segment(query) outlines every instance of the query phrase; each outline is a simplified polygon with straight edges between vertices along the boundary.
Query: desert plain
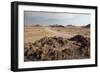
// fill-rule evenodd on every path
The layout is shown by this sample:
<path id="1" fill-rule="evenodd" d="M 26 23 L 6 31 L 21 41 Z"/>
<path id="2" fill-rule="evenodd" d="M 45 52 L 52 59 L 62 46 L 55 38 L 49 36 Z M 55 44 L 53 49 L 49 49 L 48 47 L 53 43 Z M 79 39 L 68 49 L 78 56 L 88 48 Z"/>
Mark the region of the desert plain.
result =
<path id="1" fill-rule="evenodd" d="M 73 25 L 65 26 L 56 25 L 48 26 L 39 26 L 41 25 L 33 26 L 25 26 L 24 29 L 24 60 L 25 62 L 32 61 L 44 61 L 61 60 L 65 60 L 82 59 L 89 59 L 90 57 L 90 25 L 88 24 L 84 26 L 71 26 Z"/>

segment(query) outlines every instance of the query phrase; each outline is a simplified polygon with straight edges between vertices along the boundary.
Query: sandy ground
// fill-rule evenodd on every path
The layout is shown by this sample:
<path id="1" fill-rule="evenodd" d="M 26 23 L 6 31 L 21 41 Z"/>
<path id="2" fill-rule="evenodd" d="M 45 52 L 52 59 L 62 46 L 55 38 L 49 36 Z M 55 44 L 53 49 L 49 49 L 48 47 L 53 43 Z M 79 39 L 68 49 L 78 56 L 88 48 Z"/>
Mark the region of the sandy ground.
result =
<path id="1" fill-rule="evenodd" d="M 47 31 L 53 33 L 52 37 L 53 36 L 56 36 L 65 38 L 69 38 L 73 36 L 70 34 L 66 34 L 62 32 L 62 33 L 51 29 L 48 27 L 44 27 L 45 31 Z M 74 37 L 74 34 L 73 35 Z"/>
<path id="2" fill-rule="evenodd" d="M 82 35 L 86 37 L 90 37 L 90 29 L 88 28 L 75 28 L 77 27 L 67 28 L 69 27 L 62 28 L 58 27 L 60 28 L 56 27 L 53 28 L 49 27 L 25 27 L 24 31 L 25 35 L 24 33 L 25 40 L 24 38 L 25 42 L 26 43 L 31 42 L 35 42 L 37 40 L 41 39 L 41 38 L 46 36 L 49 37 L 55 36 L 59 37 L 68 38 L 72 37 L 76 35 Z"/>

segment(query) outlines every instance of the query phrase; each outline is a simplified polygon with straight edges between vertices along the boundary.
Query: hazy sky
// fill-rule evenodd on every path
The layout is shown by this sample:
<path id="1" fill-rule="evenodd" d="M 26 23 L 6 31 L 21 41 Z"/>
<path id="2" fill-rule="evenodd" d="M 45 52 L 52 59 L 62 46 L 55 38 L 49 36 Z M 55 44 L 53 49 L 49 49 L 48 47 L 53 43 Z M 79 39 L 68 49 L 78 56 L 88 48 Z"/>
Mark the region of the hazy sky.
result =
<path id="1" fill-rule="evenodd" d="M 91 15 L 89 14 L 82 14 L 76 13 L 78 14 L 74 13 L 60 12 L 40 12 L 28 11 L 24 11 L 24 21 L 25 25 L 32 25 L 36 24 L 45 25 L 50 25 L 55 24 L 66 25 L 71 24 L 79 26 L 86 24 L 90 24 L 91 22 Z"/>

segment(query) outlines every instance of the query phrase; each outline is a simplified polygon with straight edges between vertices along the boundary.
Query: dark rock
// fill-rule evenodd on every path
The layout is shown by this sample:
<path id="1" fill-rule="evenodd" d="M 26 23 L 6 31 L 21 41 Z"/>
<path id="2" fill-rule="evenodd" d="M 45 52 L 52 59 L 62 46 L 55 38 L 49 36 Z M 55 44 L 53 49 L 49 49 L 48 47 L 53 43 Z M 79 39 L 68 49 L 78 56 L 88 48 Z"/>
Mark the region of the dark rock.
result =
<path id="1" fill-rule="evenodd" d="M 90 40 L 86 38 L 81 35 L 77 35 L 73 37 L 68 40 L 76 41 L 80 43 L 84 46 L 90 46 Z"/>
<path id="2" fill-rule="evenodd" d="M 82 36 L 83 35 L 77 35 L 69 39 L 64 38 L 60 37 L 55 37 L 57 36 L 51 37 L 44 37 L 39 40 L 38 40 L 33 43 L 25 43 L 24 52 L 24 61 L 41 61 L 54 60 L 58 60 L 73 59 L 90 58 L 90 39 Z"/>

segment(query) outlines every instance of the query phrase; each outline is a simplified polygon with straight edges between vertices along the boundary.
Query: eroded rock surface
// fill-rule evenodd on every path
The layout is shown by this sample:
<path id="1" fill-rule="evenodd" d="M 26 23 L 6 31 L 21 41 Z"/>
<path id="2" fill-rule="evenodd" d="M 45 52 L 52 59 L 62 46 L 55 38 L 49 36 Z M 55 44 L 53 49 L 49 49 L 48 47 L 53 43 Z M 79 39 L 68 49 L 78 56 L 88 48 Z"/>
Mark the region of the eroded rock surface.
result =
<path id="1" fill-rule="evenodd" d="M 25 43 L 24 52 L 24 61 L 43 61 L 47 60 L 45 61 L 50 60 L 59 60 L 74 59 L 83 59 L 90 58 L 90 39 L 82 36 L 81 35 L 77 35 L 69 39 L 60 37 L 55 37 L 57 36 L 51 37 L 44 37 L 39 40 L 38 40 L 33 43 L 29 42 L 30 43 Z"/>

